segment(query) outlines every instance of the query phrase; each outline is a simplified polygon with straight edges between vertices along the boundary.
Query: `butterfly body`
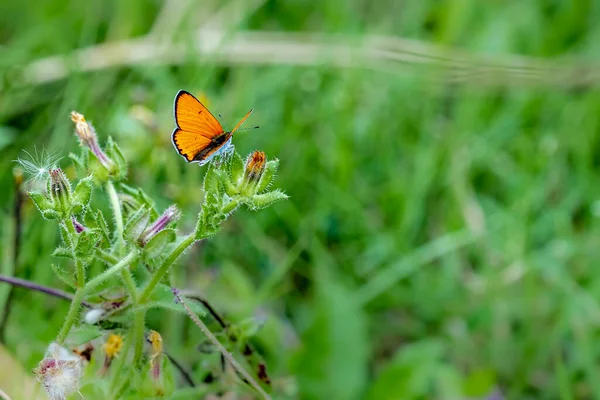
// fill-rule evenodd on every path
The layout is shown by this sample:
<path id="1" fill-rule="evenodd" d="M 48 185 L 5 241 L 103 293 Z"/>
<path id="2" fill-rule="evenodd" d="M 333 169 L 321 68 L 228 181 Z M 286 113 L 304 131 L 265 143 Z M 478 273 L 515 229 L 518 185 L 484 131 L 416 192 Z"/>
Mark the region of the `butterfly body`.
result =
<path id="1" fill-rule="evenodd" d="M 172 142 L 177 151 L 189 162 L 198 162 L 200 166 L 208 163 L 213 157 L 229 153 L 232 149 L 231 140 L 233 134 L 249 116 L 252 112 L 251 109 L 231 131 L 226 132 L 218 121 L 202 103 L 192 95 L 184 90 L 180 90 L 175 97 L 174 106 L 174 117 L 177 126 L 172 134 Z"/>

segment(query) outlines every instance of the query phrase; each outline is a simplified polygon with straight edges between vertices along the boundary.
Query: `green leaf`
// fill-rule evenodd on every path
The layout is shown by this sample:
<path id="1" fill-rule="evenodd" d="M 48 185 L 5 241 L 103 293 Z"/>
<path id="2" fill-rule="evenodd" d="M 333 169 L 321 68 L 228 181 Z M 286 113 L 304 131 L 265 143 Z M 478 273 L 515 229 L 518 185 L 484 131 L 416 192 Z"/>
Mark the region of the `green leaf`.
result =
<path id="1" fill-rule="evenodd" d="M 109 135 L 106 146 L 106 152 L 108 157 L 116 164 L 116 168 L 111 174 L 116 180 L 120 180 L 126 177 L 128 165 L 126 160 L 123 154 L 118 146 Z"/>
<path id="2" fill-rule="evenodd" d="M 426 340 L 401 347 L 394 357 L 379 373 L 369 391 L 367 396 L 367 400 L 394 400 L 400 398 L 412 399 L 417 398 L 432 398 L 430 391 L 434 385 L 443 361 L 443 344 L 436 340 Z"/>
<path id="3" fill-rule="evenodd" d="M 96 230 L 87 229 L 82 232 L 76 235 L 77 240 L 75 247 L 75 256 L 82 260 L 86 260 L 89 264 L 94 255 L 94 249 L 100 239 L 100 235 L 98 234 Z"/>
<path id="4" fill-rule="evenodd" d="M 131 204 L 135 210 L 139 209 L 141 206 L 145 205 L 150 211 L 151 219 L 156 219 L 159 215 L 156 210 L 155 205 L 151 198 L 140 188 L 134 188 L 122 183 L 119 186 L 121 191 L 125 194 L 129 196 L 136 204 Z"/>
<path id="5" fill-rule="evenodd" d="M 106 243 L 110 243 L 110 232 L 108 226 L 104 217 L 101 210 L 97 210 L 95 214 L 92 210 L 88 210 L 84 217 L 84 221 L 87 227 L 94 229 L 100 236 L 102 240 Z"/>
<path id="6" fill-rule="evenodd" d="M 136 241 L 140 236 L 149 223 L 150 217 L 150 211 L 143 205 L 139 210 L 130 216 L 125 225 L 124 232 L 124 237 L 131 241 Z"/>
<path id="7" fill-rule="evenodd" d="M 41 213 L 44 219 L 49 220 L 59 219 L 60 218 L 60 214 L 57 211 L 53 210 L 44 210 L 46 211 L 42 211 Z"/>
<path id="8" fill-rule="evenodd" d="M 205 197 L 210 196 L 220 197 L 222 194 L 222 186 L 220 181 L 221 179 L 218 169 L 211 163 L 208 168 L 205 174 L 203 188 L 205 195 Z"/>
<path id="9" fill-rule="evenodd" d="M 256 189 L 256 193 L 260 193 L 268 189 L 277 171 L 279 164 L 279 159 L 268 161 L 265 167 L 265 170 L 260 180 Z"/>
<path id="10" fill-rule="evenodd" d="M 270 192 L 253 196 L 248 204 L 250 208 L 255 210 L 267 207 L 278 201 L 284 200 L 290 198 L 286 194 L 278 190 Z"/>
<path id="11" fill-rule="evenodd" d="M 53 271 L 59 279 L 69 286 L 74 289 L 76 289 L 76 285 L 74 277 L 74 274 L 68 272 L 59 265 L 57 264 L 51 264 L 51 267 Z"/>
<path id="12" fill-rule="evenodd" d="M 84 161 L 83 158 L 78 156 L 73 153 L 69 153 L 68 157 L 72 160 L 76 168 L 80 170 L 81 171 L 86 171 L 87 169 Z"/>
<path id="13" fill-rule="evenodd" d="M 93 186 L 93 176 L 89 176 L 79 181 L 73 193 L 73 198 L 72 202 L 73 206 L 72 212 L 76 214 L 81 213 L 89 204 L 91 197 Z"/>
<path id="14" fill-rule="evenodd" d="M 368 339 L 363 311 L 354 299 L 352 290 L 342 285 L 339 280 L 330 277 L 328 271 L 317 268 L 317 294 L 312 307 L 315 317 L 302 339 L 303 347 L 299 354 L 295 368 L 299 384 L 300 398 L 317 400 L 326 399 L 344 400 L 349 399 L 359 399 L 363 397 L 363 392 L 367 379 L 368 353 Z"/>
<path id="15" fill-rule="evenodd" d="M 54 207 L 51 201 L 45 196 L 38 192 L 32 191 L 28 193 L 28 194 L 36 207 L 43 216 L 45 212 L 54 211 Z M 51 217 L 47 219 L 52 219 Z"/>
<path id="16" fill-rule="evenodd" d="M 159 232 L 153 237 L 149 241 L 144 248 L 144 253 L 146 257 L 151 259 L 160 256 L 164 249 L 167 245 L 174 242 L 177 238 L 175 229 L 166 228 Z"/>
<path id="17" fill-rule="evenodd" d="M 98 326 L 94 325 L 85 324 L 81 324 L 80 326 L 74 329 L 69 333 L 68 340 L 70 346 L 78 346 L 86 343 L 96 338 L 100 337 L 104 335 L 104 333 Z"/>
<path id="18" fill-rule="evenodd" d="M 57 247 L 52 254 L 52 256 L 57 257 L 61 257 L 65 258 L 74 259 L 73 253 L 71 249 L 64 247 Z"/>
<path id="19" fill-rule="evenodd" d="M 242 180 L 244 173 L 244 162 L 243 160 L 237 151 L 234 151 L 230 159 L 229 167 L 229 171 L 233 185 L 238 187 Z"/>

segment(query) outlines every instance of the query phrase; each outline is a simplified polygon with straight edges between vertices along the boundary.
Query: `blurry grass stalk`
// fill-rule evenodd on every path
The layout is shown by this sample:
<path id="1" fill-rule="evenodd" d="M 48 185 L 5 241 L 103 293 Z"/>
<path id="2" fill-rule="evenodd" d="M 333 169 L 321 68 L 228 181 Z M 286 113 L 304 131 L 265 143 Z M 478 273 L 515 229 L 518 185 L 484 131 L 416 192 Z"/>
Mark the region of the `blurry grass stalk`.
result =
<path id="1" fill-rule="evenodd" d="M 4 268 L 0 272 L 9 277 L 15 276 L 17 269 L 17 263 L 20 251 L 22 223 L 22 213 L 23 195 L 22 191 L 23 177 L 23 173 L 18 167 L 13 170 L 14 193 L 15 199 L 14 198 L 13 216 L 4 219 L 6 223 L 4 227 L 6 242 L 3 247 L 5 249 Z M 2 312 L 0 315 L 0 343 L 4 343 L 7 322 L 10 314 L 14 290 L 13 286 L 7 286 L 3 292 L 0 288 L 0 309 Z"/>
<path id="2" fill-rule="evenodd" d="M 547 85 L 563 87 L 584 86 L 594 86 L 600 83 L 600 71 L 594 63 L 575 62 L 556 59 L 552 60 L 514 55 L 491 56 L 474 54 L 421 41 L 390 37 L 367 35 L 359 39 L 342 35 L 306 34 L 283 32 L 229 32 L 209 24 L 196 31 L 194 52 L 202 56 L 202 60 L 227 64 L 286 65 L 314 65 L 329 64 L 343 68 L 363 68 L 393 73 L 400 73 L 411 69 L 420 73 L 428 71 L 435 82 L 440 82 L 495 85 Z M 52 56 L 32 62 L 23 68 L 22 73 L 25 84 L 35 85 L 63 79 L 75 72 L 87 72 L 105 69 L 151 64 L 180 64 L 186 62 L 190 49 L 185 43 L 167 42 L 151 34 L 145 37 L 97 45 L 77 50 L 67 56 Z"/>
<path id="3" fill-rule="evenodd" d="M 413 252 L 378 272 L 375 276 L 371 278 L 360 288 L 356 294 L 356 298 L 359 304 L 365 305 L 394 286 L 399 281 L 417 271 L 418 267 L 425 265 L 452 252 L 464 247 L 472 243 L 482 236 L 467 230 L 457 232 L 448 234 L 434 240 L 420 247 Z"/>

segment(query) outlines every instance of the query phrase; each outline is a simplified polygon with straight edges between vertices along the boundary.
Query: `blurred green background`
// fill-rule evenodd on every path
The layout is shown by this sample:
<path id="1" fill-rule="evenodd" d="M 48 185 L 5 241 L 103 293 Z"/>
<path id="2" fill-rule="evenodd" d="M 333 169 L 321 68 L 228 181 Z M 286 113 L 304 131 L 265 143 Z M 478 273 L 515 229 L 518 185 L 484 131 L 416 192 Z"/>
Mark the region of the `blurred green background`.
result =
<path id="1" fill-rule="evenodd" d="M 183 210 L 183 230 L 191 230 L 202 200 L 201 184 L 204 168 L 186 164 L 170 144 L 173 96 L 183 88 L 201 97 L 232 126 L 250 107 L 255 110 L 249 123 L 262 129 L 236 134 L 234 145 L 244 155 L 257 148 L 282 161 L 276 185 L 292 197 L 262 212 L 237 211 L 219 235 L 201 244 L 179 261 L 175 275 L 180 287 L 199 290 L 232 323 L 266 316 L 266 323 L 252 341 L 267 362 L 277 398 L 332 399 L 481 399 L 499 389 L 509 399 L 600 399 L 598 327 L 600 323 L 599 221 L 600 109 L 599 77 L 594 62 L 600 56 L 600 3 L 591 1 L 451 0 L 389 1 L 343 0 L 310 1 L 234 0 L 230 1 L 140 0 L 91 2 L 52 0 L 34 3 L 4 0 L 0 8 L 0 190 L 3 274 L 11 271 L 14 202 L 13 161 L 35 147 L 64 155 L 61 166 L 69 170 L 68 152 L 78 150 L 69 113 L 74 108 L 94 123 L 102 141 L 113 135 L 130 162 L 129 183 L 139 185 L 163 208 L 174 202 Z M 16 289 L 4 346 L 26 370 L 33 368 L 61 325 L 69 303 Z M 16 261 L 16 276 L 64 289 L 49 267 L 59 236 L 54 224 L 43 220 L 28 199 L 23 206 L 22 245 Z M 192 370 L 196 382 L 203 377 L 202 355 L 193 350 L 202 336 L 183 316 L 156 312 L 148 324 L 163 335 L 166 350 Z M 0 376 L 11 371 L 0 365 Z M 0 285 L 1 301 L 7 289 Z"/>

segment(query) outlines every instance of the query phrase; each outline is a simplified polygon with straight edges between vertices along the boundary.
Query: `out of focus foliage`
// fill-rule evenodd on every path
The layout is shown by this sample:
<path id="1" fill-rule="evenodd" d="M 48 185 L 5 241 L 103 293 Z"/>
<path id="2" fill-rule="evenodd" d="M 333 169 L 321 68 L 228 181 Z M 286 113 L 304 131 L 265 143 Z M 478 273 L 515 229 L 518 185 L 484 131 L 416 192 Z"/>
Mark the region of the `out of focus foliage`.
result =
<path id="1" fill-rule="evenodd" d="M 268 40 L 258 47 L 239 41 L 233 56 L 221 59 L 197 43 L 196 29 L 209 26 L 199 40 L 221 28 L 225 43 L 249 31 L 264 33 L 299 33 L 308 46 L 312 33 L 331 34 L 331 43 L 357 43 L 368 48 L 367 34 L 394 36 L 502 59 L 512 54 L 541 58 L 560 57 L 574 64 L 600 59 L 600 6 L 588 1 L 365 1 L 282 2 L 118 1 L 92 2 L 48 0 L 32 6 L 22 1 L 4 0 L 0 14 L 0 167 L 3 269 L 10 269 L 14 228 L 13 162 L 23 149 L 32 151 L 34 145 L 52 152 L 77 149 L 68 112 L 76 108 L 93 122 L 101 137 L 113 136 L 126 154 L 131 172 L 127 179 L 161 202 L 158 209 L 177 202 L 184 217 L 199 212 L 203 169 L 185 163 L 170 144 L 173 96 L 181 87 L 200 96 L 231 125 L 253 107 L 252 122 L 262 129 L 235 134 L 234 143 L 243 155 L 256 148 L 280 159 L 278 184 L 291 198 L 262 213 L 239 212 L 227 221 L 221 234 L 195 247 L 178 262 L 176 285 L 199 291 L 231 322 L 265 321 L 251 341 L 267 363 L 275 392 L 283 398 L 329 399 L 451 399 L 486 396 L 498 388 L 509 398 L 600 398 L 597 367 L 600 284 L 599 258 L 600 96 L 595 79 L 574 87 L 566 82 L 535 84 L 535 76 L 553 76 L 526 57 L 520 70 L 484 71 L 505 76 L 499 84 L 468 84 L 478 76 L 465 64 L 467 75 L 456 84 L 442 74 L 433 79 L 418 68 L 401 69 L 398 63 L 377 70 L 344 64 L 332 51 L 314 59 L 300 55 L 280 64 L 268 64 L 269 55 L 255 56 L 246 49 L 270 48 Z M 57 332 L 68 303 L 16 289 L 4 345 L 27 370 L 33 367 Z M 16 276 L 65 289 L 50 269 L 59 233 L 26 201 L 23 207 L 22 244 L 15 264 Z M 205 376 L 200 333 L 180 314 L 152 310 L 150 325 L 163 335 L 165 349 L 188 369 L 198 384 Z M 69 57 L 75 49 L 101 44 L 112 46 L 152 37 L 157 39 L 136 54 L 109 47 L 110 51 L 80 54 L 78 61 Z M 29 64 L 49 56 L 65 56 L 65 78 L 52 79 L 57 63 Z M 533 77 L 530 84 L 511 83 L 512 75 Z M 428 65 L 445 62 L 425 54 Z M 76 63 L 97 65 L 82 72 Z M 6 286 L 0 286 L 0 302 L 4 302 Z M 60 164 L 71 175 L 69 159 Z"/>

